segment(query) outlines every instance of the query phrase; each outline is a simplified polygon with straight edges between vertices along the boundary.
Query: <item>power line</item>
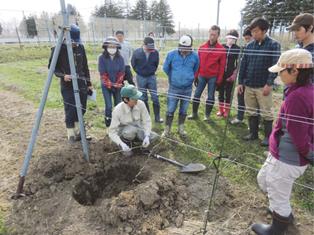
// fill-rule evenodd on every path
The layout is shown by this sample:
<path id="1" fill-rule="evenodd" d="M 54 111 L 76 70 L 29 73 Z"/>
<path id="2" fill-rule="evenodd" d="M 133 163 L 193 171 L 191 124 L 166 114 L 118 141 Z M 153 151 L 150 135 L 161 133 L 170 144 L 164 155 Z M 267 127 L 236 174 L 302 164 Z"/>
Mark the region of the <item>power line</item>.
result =
<path id="1" fill-rule="evenodd" d="M 165 92 L 157 91 L 149 89 L 143 88 L 136 88 L 139 90 L 144 92 L 148 91 L 157 95 L 160 94 L 173 98 L 181 99 L 182 100 L 195 102 L 197 103 L 206 105 L 207 104 L 219 107 L 219 103 L 217 103 L 214 101 L 202 101 L 201 99 L 197 100 L 194 100 L 192 95 L 190 96 L 179 95 L 174 93 Z M 285 114 L 285 118 L 284 116 L 279 117 L 283 120 L 290 121 L 292 121 L 303 124 L 312 125 L 314 126 L 314 118 L 312 118 L 301 116 L 290 114 Z M 238 106 L 231 105 L 230 109 L 234 109 L 239 110 L 245 109 L 254 113 L 257 109 L 248 106 L 244 106 L 236 105 Z M 262 116 L 269 117 L 273 117 L 272 112 L 270 111 L 265 110 L 261 109 L 258 109 L 258 110 L 262 112 Z M 86 79 L 81 78 L 78 77 L 77 79 L 86 81 L 84 80 Z M 122 84 L 112 83 L 110 84 L 115 85 L 120 85 Z M 276 115 L 278 116 L 280 114 L 279 111 Z"/>

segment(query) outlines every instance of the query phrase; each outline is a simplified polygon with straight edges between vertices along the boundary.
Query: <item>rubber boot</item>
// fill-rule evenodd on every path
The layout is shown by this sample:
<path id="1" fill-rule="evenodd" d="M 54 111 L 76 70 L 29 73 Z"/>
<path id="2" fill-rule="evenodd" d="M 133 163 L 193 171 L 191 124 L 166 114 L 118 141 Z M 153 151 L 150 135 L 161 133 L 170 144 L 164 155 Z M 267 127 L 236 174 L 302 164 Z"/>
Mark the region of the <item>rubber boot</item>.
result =
<path id="1" fill-rule="evenodd" d="M 111 117 L 105 117 L 105 126 L 108 127 L 110 126 L 111 122 Z"/>
<path id="2" fill-rule="evenodd" d="M 243 140 L 249 141 L 258 139 L 258 126 L 259 124 L 258 119 L 259 121 L 258 116 L 250 116 L 249 119 L 249 129 L 250 133 L 247 135 L 243 137 Z"/>
<path id="3" fill-rule="evenodd" d="M 213 106 L 212 104 L 206 104 L 205 109 L 205 116 L 204 121 L 210 122 L 208 121 L 210 121 L 210 117 L 209 119 Z"/>
<path id="4" fill-rule="evenodd" d="M 153 108 L 155 117 L 155 122 L 158 123 L 163 123 L 163 120 L 164 119 L 160 118 L 160 105 L 153 104 Z"/>
<path id="5" fill-rule="evenodd" d="M 274 211 L 272 215 L 273 218 L 272 223 L 271 225 L 261 224 L 253 224 L 251 228 L 257 235 L 284 235 L 286 230 L 287 230 L 288 226 L 291 222 L 291 216 L 285 217 L 281 216 Z"/>
<path id="6" fill-rule="evenodd" d="M 228 118 L 228 117 L 230 110 L 230 104 L 229 103 L 225 103 L 224 113 L 223 117 L 224 115 L 224 118 Z"/>
<path id="7" fill-rule="evenodd" d="M 187 137 L 187 133 L 184 129 L 184 124 L 186 117 L 186 115 L 179 115 L 178 124 L 178 132 L 181 137 Z"/>
<path id="8" fill-rule="evenodd" d="M 80 128 L 79 122 L 75 122 L 75 128 L 74 126 L 75 132 L 75 140 L 77 141 L 81 141 Z M 88 141 L 92 140 L 92 137 L 86 134 L 86 130 L 85 129 L 86 139 Z"/>
<path id="9" fill-rule="evenodd" d="M 269 137 L 272 131 L 272 127 L 273 121 L 264 121 L 264 133 L 265 137 L 263 141 L 261 142 L 261 146 L 268 147 L 269 145 Z"/>
<path id="10" fill-rule="evenodd" d="M 199 101 L 193 101 L 192 108 L 192 114 L 187 117 L 189 120 L 194 120 L 198 118 L 198 111 L 199 105 Z"/>
<path id="11" fill-rule="evenodd" d="M 74 125 L 74 127 L 75 135 L 78 136 L 80 135 L 80 127 L 79 122 L 75 122 Z"/>
<path id="12" fill-rule="evenodd" d="M 171 130 L 171 128 L 174 116 L 172 115 L 167 115 L 166 118 L 165 128 L 161 136 L 162 137 L 169 137 Z"/>
<path id="13" fill-rule="evenodd" d="M 73 128 L 67 128 L 67 136 L 68 140 L 70 143 L 74 143 L 75 141 L 75 129 Z"/>
<path id="14" fill-rule="evenodd" d="M 221 102 L 219 102 L 219 113 L 218 111 L 216 115 L 219 117 L 225 116 L 224 115 L 224 109 L 225 103 Z"/>
<path id="15" fill-rule="evenodd" d="M 75 122 L 74 125 L 75 137 L 75 141 L 80 141 L 81 140 L 80 131 L 80 127 L 79 122 Z"/>

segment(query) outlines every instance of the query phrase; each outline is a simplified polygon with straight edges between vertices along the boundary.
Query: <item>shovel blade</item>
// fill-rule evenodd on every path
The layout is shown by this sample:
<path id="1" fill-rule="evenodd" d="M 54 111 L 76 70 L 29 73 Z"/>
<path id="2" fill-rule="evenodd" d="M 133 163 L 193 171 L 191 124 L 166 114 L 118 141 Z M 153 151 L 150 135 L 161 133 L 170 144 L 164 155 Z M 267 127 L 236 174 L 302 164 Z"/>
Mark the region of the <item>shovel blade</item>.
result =
<path id="1" fill-rule="evenodd" d="M 206 166 L 202 164 L 198 163 L 190 163 L 190 164 L 183 166 L 180 170 L 181 173 L 195 173 L 203 171 L 206 169 Z"/>

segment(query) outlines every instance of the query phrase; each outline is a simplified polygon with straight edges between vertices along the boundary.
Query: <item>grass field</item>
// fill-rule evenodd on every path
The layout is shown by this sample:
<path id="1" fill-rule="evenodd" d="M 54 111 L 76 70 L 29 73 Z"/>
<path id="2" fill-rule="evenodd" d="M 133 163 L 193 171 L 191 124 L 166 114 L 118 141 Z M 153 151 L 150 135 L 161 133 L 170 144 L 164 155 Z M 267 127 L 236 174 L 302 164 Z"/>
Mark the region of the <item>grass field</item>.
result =
<path id="1" fill-rule="evenodd" d="M 267 150 L 259 146 L 257 141 L 251 143 L 243 142 L 240 137 L 247 133 L 247 126 L 243 124 L 239 126 L 226 126 L 226 121 L 215 117 L 216 109 L 212 112 L 213 123 L 209 124 L 199 120 L 186 122 L 186 129 L 189 135 L 188 139 L 181 139 L 176 133 L 177 126 L 175 120 L 173 128 L 173 139 L 185 143 L 183 144 L 173 144 L 171 141 L 166 143 L 169 149 L 165 154 L 168 156 L 174 156 L 178 161 L 187 162 L 195 161 L 207 164 L 212 164 L 212 159 L 206 153 L 187 147 L 187 145 L 191 145 L 195 147 L 219 155 L 222 148 L 222 156 L 228 156 L 236 161 L 254 168 L 260 168 L 265 158 L 262 153 Z M 10 90 L 21 95 L 26 99 L 31 101 L 38 106 L 47 76 L 47 64 L 50 53 L 50 48 L 47 44 L 42 46 L 25 46 L 21 48 L 17 46 L 0 46 L 0 89 Z M 86 119 L 97 132 L 104 132 L 104 126 L 102 112 L 104 104 L 97 73 L 97 56 L 101 52 L 100 48 L 93 45 L 86 46 L 89 61 L 89 65 L 92 72 L 93 84 L 97 91 L 97 102 L 88 104 L 89 110 L 86 115 Z M 258 190 L 256 184 L 256 172 L 247 168 L 236 165 L 227 161 L 222 161 L 220 170 L 222 175 L 226 177 L 236 184 L 253 186 L 254 190 Z M 304 208 L 310 211 L 314 214 L 314 192 L 301 187 L 295 186 L 294 189 L 293 202 L 296 206 Z M 48 108 L 63 108 L 62 100 L 59 89 L 58 79 L 54 77 L 50 90 L 46 106 Z M 313 188 L 313 168 L 309 167 L 306 172 L 297 182 L 309 185 Z M 166 107 L 166 96 L 160 95 L 162 117 L 165 115 Z M 166 80 L 166 76 L 162 71 L 160 66 L 157 74 L 159 79 Z M 153 129 L 160 134 L 163 129 L 163 125 L 154 124 Z M 5 234 L 5 229 L 0 217 L 0 234 Z M 161 52 L 161 66 L 165 57 L 167 49 Z M 200 105 L 200 117 L 202 117 L 204 109 L 204 105 Z M 174 45 L 166 45 L 170 48 L 176 46 Z M 234 109 L 230 115 L 235 116 Z"/>

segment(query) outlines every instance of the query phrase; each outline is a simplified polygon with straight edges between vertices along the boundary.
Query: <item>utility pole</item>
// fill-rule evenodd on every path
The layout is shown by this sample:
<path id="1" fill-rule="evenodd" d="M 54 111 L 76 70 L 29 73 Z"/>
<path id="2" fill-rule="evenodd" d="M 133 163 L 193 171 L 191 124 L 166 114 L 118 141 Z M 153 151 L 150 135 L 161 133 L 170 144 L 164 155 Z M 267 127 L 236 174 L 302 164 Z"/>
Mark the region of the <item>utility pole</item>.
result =
<path id="1" fill-rule="evenodd" d="M 218 1 L 217 4 L 217 16 L 216 25 L 219 25 L 219 20 L 220 6 L 221 0 L 216 0 Z"/>

